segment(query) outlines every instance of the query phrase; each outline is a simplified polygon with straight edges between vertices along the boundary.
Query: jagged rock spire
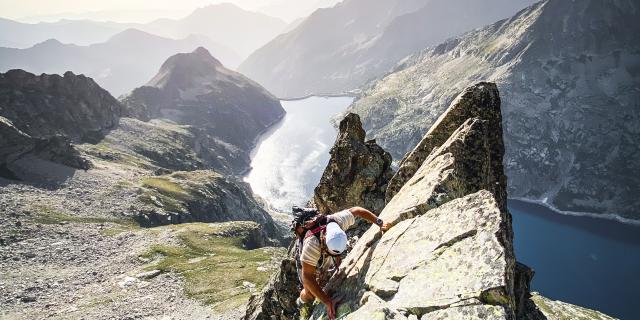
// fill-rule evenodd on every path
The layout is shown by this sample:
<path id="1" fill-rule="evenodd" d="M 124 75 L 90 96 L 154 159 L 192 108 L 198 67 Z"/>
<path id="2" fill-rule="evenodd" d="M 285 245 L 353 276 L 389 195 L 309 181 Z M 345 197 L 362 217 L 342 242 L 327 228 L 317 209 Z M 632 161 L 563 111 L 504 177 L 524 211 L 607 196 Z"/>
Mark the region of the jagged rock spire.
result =
<path id="1" fill-rule="evenodd" d="M 319 184 L 315 189 L 313 202 L 321 213 L 329 214 L 353 206 L 360 206 L 365 207 L 375 212 L 381 211 L 384 206 L 384 194 L 388 181 L 393 174 L 391 167 L 391 158 L 390 154 L 377 145 L 375 140 L 365 141 L 366 134 L 362 126 L 358 114 L 348 113 L 340 123 L 338 136 L 334 145 L 330 152 L 331 157 Z"/>

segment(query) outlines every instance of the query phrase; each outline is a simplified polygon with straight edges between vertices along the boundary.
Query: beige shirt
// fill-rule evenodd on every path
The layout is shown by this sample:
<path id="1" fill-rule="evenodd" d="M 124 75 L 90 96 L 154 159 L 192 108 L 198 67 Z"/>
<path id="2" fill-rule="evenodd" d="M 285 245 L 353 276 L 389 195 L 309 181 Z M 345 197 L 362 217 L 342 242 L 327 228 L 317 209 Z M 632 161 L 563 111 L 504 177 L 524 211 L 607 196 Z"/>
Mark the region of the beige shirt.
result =
<path id="1" fill-rule="evenodd" d="M 305 239 L 303 243 L 301 254 L 301 261 L 315 267 L 320 260 L 322 255 L 320 242 L 317 237 L 313 236 Z M 333 218 L 336 223 L 345 231 L 355 223 L 355 218 L 353 214 L 347 209 L 334 214 L 327 216 Z"/>

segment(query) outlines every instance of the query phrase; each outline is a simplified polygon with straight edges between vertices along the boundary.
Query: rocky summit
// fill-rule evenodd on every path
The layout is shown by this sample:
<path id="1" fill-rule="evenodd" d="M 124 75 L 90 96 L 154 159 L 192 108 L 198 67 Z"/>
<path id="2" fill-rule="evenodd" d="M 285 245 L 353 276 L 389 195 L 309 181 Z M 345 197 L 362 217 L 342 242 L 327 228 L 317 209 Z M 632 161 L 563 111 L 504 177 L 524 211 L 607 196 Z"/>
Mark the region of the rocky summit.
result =
<path id="1" fill-rule="evenodd" d="M 284 110 L 277 99 L 262 87 L 240 74 L 227 69 L 204 48 L 198 48 L 194 52 L 174 55 L 165 62 L 156 76 L 146 85 L 135 90 L 122 100 L 131 116 L 146 121 L 153 118 L 165 118 L 184 125 L 189 125 L 203 129 L 208 133 L 247 152 L 251 151 L 258 136 L 284 116 Z"/>
<path id="2" fill-rule="evenodd" d="M 489 132 L 494 134 L 491 138 L 492 152 L 486 154 L 488 160 L 501 158 L 504 151 L 502 140 L 502 118 L 500 114 L 500 97 L 496 85 L 492 83 L 482 83 L 468 88 L 460 95 L 456 99 L 443 115 L 438 119 L 419 143 L 400 162 L 398 170 L 389 183 L 386 193 L 386 200 L 390 201 L 415 174 L 427 158 L 441 145 L 445 143 L 454 129 L 464 125 L 473 126 L 474 122 L 466 123 L 468 119 L 475 118 L 485 121 L 493 129 Z M 495 161 L 487 161 L 493 164 L 493 168 L 486 167 L 487 172 L 473 177 L 467 177 L 465 181 L 467 185 L 482 183 L 482 180 L 473 180 L 478 177 L 490 178 L 490 181 L 496 181 L 498 186 L 506 183 L 503 173 L 502 163 Z M 501 196 L 501 202 L 505 201 L 503 191 L 494 193 Z M 482 187 L 493 189 L 490 184 L 486 184 Z M 472 168 L 473 164 L 469 163 L 467 167 Z M 498 174 L 502 178 L 495 178 Z"/>
<path id="3" fill-rule="evenodd" d="M 515 271 L 515 256 L 512 243 L 511 217 L 506 208 L 506 180 L 502 168 L 504 148 L 502 143 L 500 106 L 496 87 L 492 84 L 482 83 L 468 90 L 477 92 L 470 100 L 477 98 L 474 102 L 491 110 L 492 118 L 458 115 L 454 106 L 444 113 L 441 122 L 450 123 L 448 131 L 440 132 L 449 137 L 435 145 L 413 175 L 391 199 L 379 216 L 395 226 L 382 236 L 377 227 L 371 227 L 358 241 L 329 285 L 334 297 L 342 301 L 341 312 L 349 314 L 348 319 L 387 317 L 405 318 L 412 315 L 419 318 L 435 311 L 434 317 L 443 312 L 495 314 L 497 318 L 513 318 L 517 312 L 514 283 Z M 462 123 L 457 126 L 455 118 Z"/>
<path id="4" fill-rule="evenodd" d="M 377 226 L 371 226 L 357 241 L 325 288 L 332 298 L 339 301 L 337 312 L 340 319 L 565 319 L 578 315 L 586 319 L 612 319 L 601 313 L 550 300 L 529 291 L 533 271 L 516 261 L 510 215 L 506 206 L 507 185 L 503 167 L 504 153 L 500 96 L 494 83 L 479 83 L 466 89 L 445 112 L 416 148 L 430 151 L 419 160 L 416 154 L 396 176 L 410 177 L 396 189 L 380 214 L 382 219 L 393 224 L 393 228 L 383 234 Z M 295 315 L 295 298 L 298 286 L 290 257 L 284 260 L 280 270 L 261 294 L 253 297 L 245 319 L 292 319 Z M 314 310 L 311 319 L 326 319 L 325 306 L 319 303 Z M 409 163 L 413 163 L 414 170 L 408 171 Z"/>
<path id="5" fill-rule="evenodd" d="M 360 114 L 367 133 L 399 160 L 413 148 L 434 125 L 449 105 L 464 88 L 478 81 L 488 80 L 495 82 L 502 92 L 506 172 L 509 177 L 509 197 L 541 201 L 565 211 L 613 214 L 633 219 L 637 218 L 639 175 L 630 173 L 640 171 L 637 146 L 639 117 L 637 110 L 640 57 L 640 39 L 636 31 L 639 27 L 637 2 L 629 0 L 611 2 L 600 0 L 578 1 L 544 0 L 520 12 L 513 17 L 449 40 L 408 58 L 391 73 L 367 86 L 348 111 Z M 405 166 L 412 162 L 405 157 Z M 424 150 L 425 157 L 431 150 Z"/>

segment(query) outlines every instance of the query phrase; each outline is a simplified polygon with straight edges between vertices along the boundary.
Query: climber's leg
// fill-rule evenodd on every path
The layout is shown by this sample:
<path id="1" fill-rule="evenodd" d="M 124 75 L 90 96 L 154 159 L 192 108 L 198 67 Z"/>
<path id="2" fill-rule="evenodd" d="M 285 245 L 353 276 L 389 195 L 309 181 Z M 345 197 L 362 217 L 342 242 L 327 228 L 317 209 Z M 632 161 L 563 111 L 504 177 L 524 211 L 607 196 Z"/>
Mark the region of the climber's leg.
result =
<path id="1" fill-rule="evenodd" d="M 314 302 L 315 298 L 315 297 L 310 291 L 303 288 L 301 292 L 300 293 L 300 300 L 305 303 L 310 303 Z"/>

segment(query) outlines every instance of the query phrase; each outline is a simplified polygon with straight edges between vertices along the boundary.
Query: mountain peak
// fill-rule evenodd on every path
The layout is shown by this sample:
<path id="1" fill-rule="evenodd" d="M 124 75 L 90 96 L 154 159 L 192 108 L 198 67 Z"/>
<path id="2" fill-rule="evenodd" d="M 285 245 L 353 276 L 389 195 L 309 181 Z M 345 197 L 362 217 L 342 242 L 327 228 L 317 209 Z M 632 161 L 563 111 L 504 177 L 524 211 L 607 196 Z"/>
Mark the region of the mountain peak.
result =
<path id="1" fill-rule="evenodd" d="M 109 38 L 108 42 L 125 42 L 140 41 L 141 39 L 154 38 L 165 38 L 158 36 L 133 28 L 129 28 L 125 30 L 116 34 Z"/>
<path id="2" fill-rule="evenodd" d="M 179 53 L 168 58 L 162 66 L 159 72 L 147 85 L 148 86 L 163 88 L 171 84 L 180 88 L 189 87 L 192 80 L 198 78 L 208 77 L 219 72 L 219 70 L 224 68 L 220 61 L 213 57 L 208 50 L 203 47 L 198 47 L 193 52 L 187 53 Z"/>
<path id="3" fill-rule="evenodd" d="M 213 59 L 217 61 L 210 53 L 207 49 L 201 46 L 197 48 L 191 53 L 194 55 L 202 58 L 209 59 L 209 58 Z"/>
<path id="4" fill-rule="evenodd" d="M 211 11 L 224 10 L 226 10 L 247 11 L 243 9 L 234 4 L 230 3 L 221 3 L 217 4 L 211 4 L 195 9 L 192 14 L 197 14 Z"/>
<path id="5" fill-rule="evenodd" d="M 42 42 L 36 44 L 31 48 L 51 48 L 65 46 L 65 44 L 64 44 L 58 40 L 51 38 L 53 39 L 48 39 Z"/>

